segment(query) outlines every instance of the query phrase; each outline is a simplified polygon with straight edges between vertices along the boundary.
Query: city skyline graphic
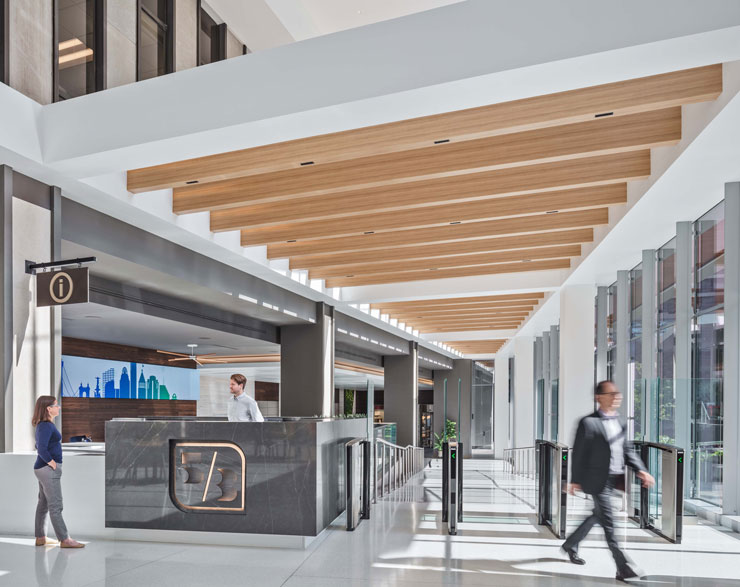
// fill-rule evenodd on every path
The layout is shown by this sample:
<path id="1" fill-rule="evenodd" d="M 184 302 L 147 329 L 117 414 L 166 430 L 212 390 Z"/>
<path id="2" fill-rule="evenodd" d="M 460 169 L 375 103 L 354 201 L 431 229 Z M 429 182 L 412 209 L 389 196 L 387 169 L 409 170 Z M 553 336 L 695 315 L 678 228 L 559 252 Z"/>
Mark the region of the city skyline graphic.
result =
<path id="1" fill-rule="evenodd" d="M 175 400 L 198 400 L 200 385 L 198 370 L 166 366 L 127 362 L 62 355 L 62 397 L 76 397 L 120 399 Z"/>

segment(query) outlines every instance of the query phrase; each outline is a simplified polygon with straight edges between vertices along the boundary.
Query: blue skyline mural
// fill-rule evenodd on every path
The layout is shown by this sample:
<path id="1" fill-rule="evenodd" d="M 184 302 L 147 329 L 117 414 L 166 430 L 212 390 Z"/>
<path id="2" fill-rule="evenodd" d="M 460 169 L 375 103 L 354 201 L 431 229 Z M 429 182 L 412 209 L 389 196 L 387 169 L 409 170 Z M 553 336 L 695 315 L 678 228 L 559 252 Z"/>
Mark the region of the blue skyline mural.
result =
<path id="1" fill-rule="evenodd" d="M 199 371 L 195 369 L 136 363 L 62 355 L 62 397 L 80 397 L 117 399 L 198 400 L 200 388 Z"/>

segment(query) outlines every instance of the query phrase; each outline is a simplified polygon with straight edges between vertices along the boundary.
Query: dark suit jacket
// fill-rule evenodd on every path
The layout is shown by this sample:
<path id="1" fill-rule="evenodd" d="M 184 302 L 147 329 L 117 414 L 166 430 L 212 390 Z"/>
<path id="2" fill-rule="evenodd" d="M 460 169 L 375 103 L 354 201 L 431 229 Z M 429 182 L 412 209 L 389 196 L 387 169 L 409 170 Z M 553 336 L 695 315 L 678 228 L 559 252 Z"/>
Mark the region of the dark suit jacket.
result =
<path id="1" fill-rule="evenodd" d="M 572 452 L 571 469 L 571 482 L 579 484 L 585 493 L 593 495 L 600 493 L 604 488 L 609 477 L 609 472 L 611 449 L 601 414 L 597 411 L 580 419 Z M 626 429 L 626 422 L 620 418 L 619 422 L 624 433 L 622 437 L 625 465 L 629 466 L 638 471 L 646 471 L 645 465 L 636 453 L 632 444 L 627 438 Z"/>

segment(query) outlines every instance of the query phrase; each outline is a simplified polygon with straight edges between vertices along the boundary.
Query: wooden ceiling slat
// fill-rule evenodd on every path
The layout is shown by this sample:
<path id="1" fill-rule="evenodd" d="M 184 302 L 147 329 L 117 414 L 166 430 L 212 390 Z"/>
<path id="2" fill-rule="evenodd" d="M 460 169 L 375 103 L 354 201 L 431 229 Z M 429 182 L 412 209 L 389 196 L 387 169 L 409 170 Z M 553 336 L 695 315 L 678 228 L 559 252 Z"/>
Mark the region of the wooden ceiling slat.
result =
<path id="1" fill-rule="evenodd" d="M 412 281 L 452 278 L 469 276 L 498 274 L 556 269 L 568 269 L 571 263 L 570 259 L 554 259 L 550 260 L 513 263 L 446 269 L 435 271 L 413 271 L 385 274 L 380 274 L 368 276 L 333 278 L 326 280 L 326 287 L 348 287 L 364 285 L 391 283 L 400 283 Z"/>
<path id="2" fill-rule="evenodd" d="M 529 314 L 534 307 L 532 306 L 516 306 L 511 308 L 507 307 L 497 309 L 481 308 L 477 308 L 465 310 L 447 311 L 441 310 L 429 311 L 425 309 L 419 310 L 401 310 L 388 313 L 389 316 L 395 318 L 404 317 L 408 318 L 415 317 L 427 317 L 431 318 L 448 316 L 453 317 L 457 316 L 461 317 L 473 315 L 478 315 L 499 313 L 503 314 L 510 313 L 522 313 Z"/>
<path id="3" fill-rule="evenodd" d="M 540 246 L 550 246 L 593 242 L 593 228 L 585 228 L 523 235 L 512 237 L 502 237 L 449 243 L 442 247 L 438 245 L 423 245 L 412 247 L 397 248 L 325 255 L 313 255 L 290 257 L 290 269 L 308 269 L 367 263 L 442 257 L 453 255 L 523 249 Z"/>
<path id="4" fill-rule="evenodd" d="M 394 316 L 400 313 L 427 313 L 431 315 L 446 314 L 454 315 L 474 312 L 489 311 L 531 311 L 537 302 L 530 301 L 512 302 L 508 305 L 504 304 L 479 304 L 455 305 L 446 307 L 442 306 L 434 306 L 430 307 L 418 306 L 412 306 L 407 308 L 385 309 L 380 309 L 381 314 L 386 314 Z"/>
<path id="5" fill-rule="evenodd" d="M 519 311 L 515 312 L 477 312 L 465 314 L 442 314 L 434 316 L 416 313 L 398 314 L 394 314 L 390 317 L 400 320 L 412 322 L 415 320 L 420 321 L 443 321 L 488 318 L 522 318 L 526 317 L 531 313 L 528 311 L 523 312 Z"/>
<path id="6" fill-rule="evenodd" d="M 550 162 L 439 178 L 425 179 L 396 184 L 342 190 L 334 193 L 285 198 L 281 201 L 268 201 L 277 218 L 301 215 L 328 216 L 340 213 L 345 216 L 467 200 L 486 199 L 496 196 L 513 195 L 614 183 L 647 176 L 650 172 L 650 150 L 596 156 L 564 161 Z M 218 227 L 229 214 L 236 214 L 241 221 L 249 222 L 249 217 L 241 218 L 244 214 L 251 213 L 254 202 L 246 201 L 246 197 L 258 200 L 263 198 L 262 192 L 247 192 L 239 190 L 227 198 L 214 192 L 187 199 L 178 192 L 173 193 L 173 212 L 178 213 L 211 211 Z"/>
<path id="7" fill-rule="evenodd" d="M 507 342 L 505 339 L 495 339 L 491 340 L 481 340 L 459 341 L 445 341 L 446 344 L 462 352 L 470 352 L 472 355 L 475 351 L 488 352 L 491 348 L 499 349 Z"/>
<path id="8" fill-rule="evenodd" d="M 613 183 L 650 173 L 648 150 L 635 153 L 609 155 L 565 162 L 545 163 L 523 167 L 462 175 L 451 177 L 409 182 L 402 184 L 350 190 L 318 197 L 303 197 L 270 203 L 258 209 L 253 206 L 241 206 L 232 211 L 241 221 L 250 226 L 253 211 L 269 211 L 280 222 L 294 221 L 303 218 L 319 218 L 339 215 L 346 216 L 412 208 L 438 204 L 557 190 Z M 203 201 L 193 209 L 175 194 L 173 198 L 173 212 L 180 213 L 210 210 L 213 204 L 212 198 Z M 216 210 L 211 213 L 216 227 L 228 217 L 227 213 Z"/>
<path id="9" fill-rule="evenodd" d="M 276 173 L 177 189 L 174 194 L 179 207 L 182 202 L 203 200 L 198 206 L 221 211 L 221 215 L 228 215 L 224 208 L 265 201 L 273 204 L 280 201 L 380 185 L 391 185 L 488 171 L 589 157 L 638 151 L 677 143 L 681 137 L 681 108 L 675 108 L 623 117 L 601 119 L 575 125 L 459 143 L 452 143 L 426 149 Z M 346 215 L 342 208 L 336 208 L 323 216 L 314 209 L 301 214 L 294 209 L 289 213 L 273 205 L 254 208 L 250 206 L 240 208 L 238 213 L 245 226 L 261 227 L 288 221 L 312 220 Z"/>
<path id="10" fill-rule="evenodd" d="M 608 223 L 608 208 L 538 215 L 428 228 L 365 235 L 268 245 L 267 254 L 268 259 L 290 257 L 296 255 L 347 252 L 434 243 L 441 243 L 490 237 L 497 235 L 507 235 L 566 227 L 594 226 Z"/>
<path id="11" fill-rule="evenodd" d="M 562 245 L 564 246 L 544 247 L 502 252 L 482 253 L 430 259 L 375 263 L 356 265 L 313 269 L 309 271 L 309 279 L 325 279 L 333 277 L 343 277 L 400 272 L 415 270 L 473 266 L 516 261 L 581 256 L 581 245 Z"/>
<path id="12" fill-rule="evenodd" d="M 460 325 L 468 326 L 471 325 L 509 324 L 521 324 L 525 318 L 503 319 L 481 319 L 458 321 L 433 322 L 415 321 L 410 320 L 406 321 L 399 321 L 411 326 L 416 329 L 454 327 Z"/>
<path id="13" fill-rule="evenodd" d="M 205 182 L 299 167 L 302 162 L 313 161 L 318 165 L 379 154 L 415 149 L 432 144 L 436 140 L 448 139 L 452 142 L 591 120 L 597 114 L 613 112 L 614 117 L 715 99 L 722 92 L 722 68 L 720 64 L 670 73 L 468 109 L 262 146 L 128 171 L 128 190 L 136 193 L 186 185 L 190 181 Z"/>
<path id="14" fill-rule="evenodd" d="M 543 212 L 593 208 L 622 203 L 626 203 L 626 184 L 620 183 L 559 191 L 530 194 L 415 208 L 406 210 L 388 211 L 344 218 L 294 223 L 267 227 L 242 229 L 242 243 L 260 244 L 361 234 L 369 232 L 379 233 L 402 229 L 439 226 L 455 223 L 484 221 L 504 217 L 514 217 Z M 224 212 L 211 213 L 211 228 L 214 232 L 245 227 L 235 210 L 232 218 L 227 220 L 220 217 Z"/>
<path id="15" fill-rule="evenodd" d="M 489 325 L 483 324 L 470 326 L 460 325 L 462 326 L 440 328 L 422 329 L 416 329 L 423 334 L 445 333 L 464 332 L 476 331 L 495 330 L 516 330 L 521 325 L 517 322 L 516 324 L 502 325 Z"/>
<path id="16" fill-rule="evenodd" d="M 544 299 L 545 292 L 525 292 L 523 293 L 490 295 L 482 296 L 465 296 L 444 298 L 413 300 L 390 302 L 378 302 L 370 304 L 371 308 L 398 308 L 410 306 L 421 306 L 425 305 L 434 306 L 457 305 L 468 303 L 472 304 L 487 303 L 513 302 L 525 299 L 539 300 Z"/>

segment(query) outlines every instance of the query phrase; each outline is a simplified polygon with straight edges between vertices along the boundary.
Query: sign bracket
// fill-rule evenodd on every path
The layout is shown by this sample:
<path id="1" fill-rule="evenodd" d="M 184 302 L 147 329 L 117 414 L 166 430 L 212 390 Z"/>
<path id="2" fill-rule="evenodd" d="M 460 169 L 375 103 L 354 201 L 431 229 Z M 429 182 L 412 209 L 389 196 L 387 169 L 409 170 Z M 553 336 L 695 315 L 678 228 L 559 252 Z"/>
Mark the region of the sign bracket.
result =
<path id="1" fill-rule="evenodd" d="M 56 269 L 60 269 L 64 267 L 77 266 L 81 268 L 83 264 L 94 263 L 98 259 L 93 255 L 92 257 L 87 257 L 43 263 L 38 263 L 27 260 L 25 262 L 25 271 L 27 274 L 36 275 L 38 271 L 43 271 Z"/>

